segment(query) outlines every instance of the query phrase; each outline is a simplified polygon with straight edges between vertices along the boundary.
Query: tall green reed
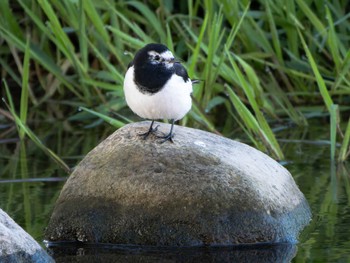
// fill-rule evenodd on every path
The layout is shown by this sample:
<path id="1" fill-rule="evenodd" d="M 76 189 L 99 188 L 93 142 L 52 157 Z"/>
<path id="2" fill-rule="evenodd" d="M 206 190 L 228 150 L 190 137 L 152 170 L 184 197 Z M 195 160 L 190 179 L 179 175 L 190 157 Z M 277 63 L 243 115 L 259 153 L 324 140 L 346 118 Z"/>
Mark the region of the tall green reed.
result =
<path id="1" fill-rule="evenodd" d="M 161 42 L 167 44 L 176 55 L 183 58 L 190 76 L 202 80 L 194 89 L 194 103 L 192 112 L 182 120 L 182 124 L 215 132 L 231 138 L 247 138 L 257 147 L 278 159 L 283 159 L 283 151 L 279 143 L 277 130 L 292 125 L 308 125 L 310 116 L 329 115 L 331 150 L 331 158 L 343 161 L 349 156 L 349 124 L 343 136 L 341 127 L 348 114 L 347 102 L 350 95 L 350 57 L 348 33 L 349 25 L 348 15 L 343 13 L 344 1 L 338 0 L 321 5 L 315 1 L 310 2 L 315 8 L 299 0 L 284 2 L 273 0 L 252 2 L 246 1 L 208 1 L 192 0 L 185 4 L 157 3 L 145 3 L 137 1 L 52 1 L 31 1 L 17 0 L 15 12 L 13 2 L 3 0 L 0 4 L 0 40 L 3 44 L 0 62 L 4 79 L 11 84 L 6 90 L 10 113 L 17 114 L 15 109 L 20 104 L 18 120 L 14 117 L 22 137 L 26 134 L 33 139 L 39 126 L 32 124 L 43 122 L 51 118 L 44 108 L 61 116 L 69 116 L 64 122 L 66 131 L 72 130 L 72 122 L 83 122 L 85 128 L 101 125 L 100 118 L 118 127 L 137 119 L 126 106 L 122 92 L 123 79 L 127 66 L 136 50 L 150 42 Z M 21 63 L 13 63 L 13 57 L 29 58 L 32 65 L 26 75 L 21 73 Z M 101 126 L 101 134 L 108 134 L 113 128 Z M 17 99 L 15 90 L 19 85 L 23 94 Z M 337 152 L 336 142 L 343 144 Z M 79 134 L 81 130 L 73 128 L 74 133 Z"/>

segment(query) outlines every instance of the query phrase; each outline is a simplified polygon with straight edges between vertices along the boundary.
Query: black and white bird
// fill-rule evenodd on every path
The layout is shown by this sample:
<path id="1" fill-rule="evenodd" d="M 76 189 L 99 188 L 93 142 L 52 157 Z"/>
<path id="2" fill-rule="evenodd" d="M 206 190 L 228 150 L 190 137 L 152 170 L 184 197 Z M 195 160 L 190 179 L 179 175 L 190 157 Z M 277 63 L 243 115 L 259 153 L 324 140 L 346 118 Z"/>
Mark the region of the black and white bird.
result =
<path id="1" fill-rule="evenodd" d="M 141 117 L 152 121 L 149 130 L 141 135 L 145 139 L 152 133 L 156 132 L 158 126 L 154 128 L 154 121 L 160 119 L 166 119 L 171 120 L 171 127 L 170 132 L 166 135 L 157 137 L 162 138 L 162 142 L 168 141 L 173 142 L 173 127 L 175 121 L 182 119 L 191 108 L 192 102 L 191 96 L 192 90 L 192 84 L 198 81 L 191 81 L 185 68 L 175 58 L 171 51 L 164 44 L 148 44 L 137 52 L 132 62 L 130 63 L 124 79 L 124 92 L 127 104 L 135 114 Z"/>

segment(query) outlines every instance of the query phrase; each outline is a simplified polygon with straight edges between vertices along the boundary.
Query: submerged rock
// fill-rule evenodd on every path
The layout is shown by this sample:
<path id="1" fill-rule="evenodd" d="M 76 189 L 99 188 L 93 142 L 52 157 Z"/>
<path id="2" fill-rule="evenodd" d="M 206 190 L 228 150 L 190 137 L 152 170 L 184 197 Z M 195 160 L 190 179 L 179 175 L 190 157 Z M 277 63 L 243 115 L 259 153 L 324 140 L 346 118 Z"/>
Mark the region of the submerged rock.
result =
<path id="1" fill-rule="evenodd" d="M 11 218 L 2 210 L 0 208 L 0 262 L 5 263 L 12 263 L 14 262 L 19 263 L 23 262 L 24 263 L 38 263 L 36 262 L 45 263 L 53 263 L 54 261 L 38 243 L 27 233 Z"/>
<path id="2" fill-rule="evenodd" d="M 286 242 L 295 243 L 300 231 L 310 220 L 311 214 L 307 202 L 287 170 L 265 154 L 247 145 L 203 131 L 179 126 L 175 126 L 175 143 L 159 144 L 153 135 L 144 141 L 138 134 L 148 130 L 149 122 L 128 124 L 111 135 L 88 154 L 75 169 L 64 186 L 58 199 L 46 232 L 46 238 L 50 241 L 74 241 L 163 246 L 190 246 L 246 244 L 265 242 Z M 162 123 L 159 130 L 167 132 L 170 126 Z"/>

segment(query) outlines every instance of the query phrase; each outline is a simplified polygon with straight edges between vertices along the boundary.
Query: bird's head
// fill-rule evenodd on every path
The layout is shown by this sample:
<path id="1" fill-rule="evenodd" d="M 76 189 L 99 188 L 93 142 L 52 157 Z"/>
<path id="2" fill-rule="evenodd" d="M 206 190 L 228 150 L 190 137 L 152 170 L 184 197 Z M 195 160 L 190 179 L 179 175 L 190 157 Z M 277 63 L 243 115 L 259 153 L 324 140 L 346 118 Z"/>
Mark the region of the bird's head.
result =
<path id="1" fill-rule="evenodd" d="M 175 58 L 171 51 L 164 45 L 160 44 L 148 44 L 137 52 L 134 59 L 134 63 L 135 67 L 151 66 L 156 67 L 164 67 L 168 69 L 172 68 L 174 63 L 176 62 Z"/>
<path id="2" fill-rule="evenodd" d="M 149 93 L 153 94 L 158 91 L 165 87 L 165 84 L 175 75 L 183 78 L 184 82 L 187 82 L 189 80 L 186 69 L 179 62 L 175 60 L 174 56 L 170 50 L 166 46 L 162 44 L 148 44 L 136 53 L 133 61 L 129 65 L 134 74 L 134 81 L 137 86 L 142 92 Z"/>

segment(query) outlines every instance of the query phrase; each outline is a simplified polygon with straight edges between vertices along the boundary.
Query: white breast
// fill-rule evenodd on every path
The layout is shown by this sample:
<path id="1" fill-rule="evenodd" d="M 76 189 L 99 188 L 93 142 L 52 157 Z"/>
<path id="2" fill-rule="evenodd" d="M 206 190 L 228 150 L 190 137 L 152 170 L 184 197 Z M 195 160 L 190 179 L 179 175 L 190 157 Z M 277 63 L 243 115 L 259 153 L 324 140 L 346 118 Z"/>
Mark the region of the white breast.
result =
<path id="1" fill-rule="evenodd" d="M 174 74 L 168 81 L 163 89 L 156 93 L 151 95 L 145 93 L 141 93 L 134 82 L 134 68 L 132 65 L 127 72 L 124 81 L 124 92 L 127 104 L 135 114 L 143 118 L 155 120 L 156 119 L 171 119 L 178 120 L 184 117 L 187 112 L 191 109 L 191 103 L 192 84 L 190 80 L 184 82 L 183 78 Z"/>

